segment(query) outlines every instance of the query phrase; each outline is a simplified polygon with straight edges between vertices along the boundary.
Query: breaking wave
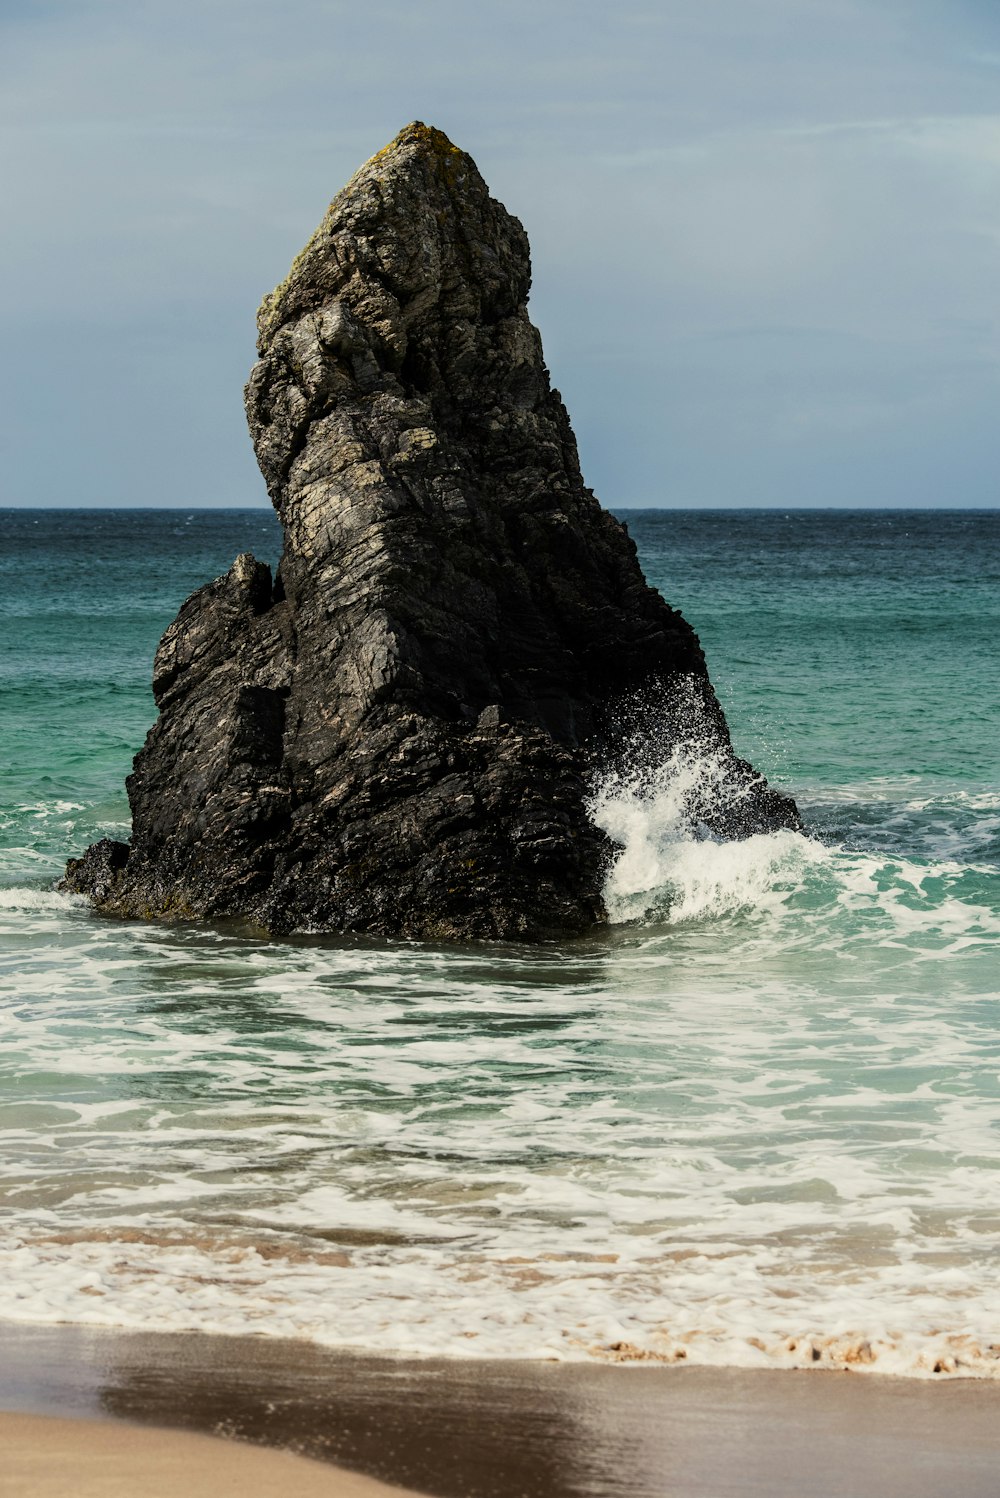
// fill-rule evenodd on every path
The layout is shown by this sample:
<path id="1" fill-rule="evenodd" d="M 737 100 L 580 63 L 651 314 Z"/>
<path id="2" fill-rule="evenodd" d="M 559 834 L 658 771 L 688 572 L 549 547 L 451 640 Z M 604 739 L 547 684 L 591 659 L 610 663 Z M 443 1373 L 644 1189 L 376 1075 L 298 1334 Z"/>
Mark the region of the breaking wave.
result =
<path id="1" fill-rule="evenodd" d="M 731 760 L 699 734 L 674 745 L 659 766 L 617 769 L 605 775 L 593 792 L 587 809 L 594 823 L 608 834 L 616 848 L 605 880 L 604 899 L 612 923 L 663 920 L 681 921 L 776 905 L 799 884 L 806 871 L 825 856 L 822 847 L 788 829 L 733 841 L 714 837 L 699 819 L 698 808 L 732 791 Z"/>

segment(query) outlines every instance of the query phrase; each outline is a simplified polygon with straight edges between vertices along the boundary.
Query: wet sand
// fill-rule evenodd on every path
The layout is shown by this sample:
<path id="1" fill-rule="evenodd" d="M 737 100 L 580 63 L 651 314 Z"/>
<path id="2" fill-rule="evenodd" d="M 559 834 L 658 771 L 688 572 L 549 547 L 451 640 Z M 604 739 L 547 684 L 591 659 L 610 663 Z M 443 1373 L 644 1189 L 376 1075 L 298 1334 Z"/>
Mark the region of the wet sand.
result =
<path id="1" fill-rule="evenodd" d="M 948 1490 L 969 1498 L 995 1498 L 1000 1488 L 1000 1384 L 968 1380 L 921 1381 L 852 1373 L 745 1371 L 706 1368 L 462 1361 L 397 1361 L 330 1353 L 303 1343 L 179 1334 L 152 1335 L 5 1325 L 0 1328 L 0 1409 L 204 1432 L 294 1451 L 442 1498 L 777 1498 L 876 1498 L 936 1498 Z M 36 1487 L 37 1498 L 54 1498 L 60 1489 Z M 186 1481 L 181 1498 L 195 1498 Z"/>

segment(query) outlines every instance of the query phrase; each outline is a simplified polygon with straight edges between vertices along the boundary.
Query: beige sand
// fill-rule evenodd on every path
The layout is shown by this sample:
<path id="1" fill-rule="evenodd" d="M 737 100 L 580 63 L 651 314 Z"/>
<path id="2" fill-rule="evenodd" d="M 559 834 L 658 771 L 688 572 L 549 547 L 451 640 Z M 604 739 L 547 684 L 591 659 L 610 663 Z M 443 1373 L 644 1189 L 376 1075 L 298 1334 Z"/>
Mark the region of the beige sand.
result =
<path id="1" fill-rule="evenodd" d="M 0 1495 L 4 1498 L 228 1498 L 284 1498 L 401 1498 L 404 1490 L 297 1455 L 192 1433 L 144 1428 L 110 1421 L 71 1420 L 35 1415 L 0 1414 Z"/>

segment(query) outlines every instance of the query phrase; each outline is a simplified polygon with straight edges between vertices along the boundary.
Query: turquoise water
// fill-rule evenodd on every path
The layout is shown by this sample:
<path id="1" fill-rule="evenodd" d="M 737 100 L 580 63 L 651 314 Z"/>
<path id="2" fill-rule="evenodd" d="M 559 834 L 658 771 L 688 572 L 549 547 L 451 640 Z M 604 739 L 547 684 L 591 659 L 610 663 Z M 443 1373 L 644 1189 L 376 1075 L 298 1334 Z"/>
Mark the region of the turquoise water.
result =
<path id="1" fill-rule="evenodd" d="M 269 512 L 8 512 L 0 561 L 0 1318 L 302 1335 L 330 1344 L 402 1352 L 704 1361 L 996 1375 L 1000 1367 L 1000 813 L 996 647 L 1000 632 L 1000 515 L 993 512 L 632 512 L 627 518 L 649 576 L 697 627 L 738 748 L 798 798 L 811 835 L 777 834 L 727 846 L 688 838 L 678 812 L 686 781 L 713 774 L 711 763 L 670 763 L 645 782 L 594 786 L 594 813 L 624 844 L 605 893 L 616 924 L 600 939 L 540 950 L 307 939 L 269 944 L 195 926 L 169 928 L 107 922 L 51 889 L 66 856 L 128 825 L 122 782 L 154 712 L 148 686 L 153 648 L 183 597 L 247 548 L 273 561 L 280 541 Z"/>

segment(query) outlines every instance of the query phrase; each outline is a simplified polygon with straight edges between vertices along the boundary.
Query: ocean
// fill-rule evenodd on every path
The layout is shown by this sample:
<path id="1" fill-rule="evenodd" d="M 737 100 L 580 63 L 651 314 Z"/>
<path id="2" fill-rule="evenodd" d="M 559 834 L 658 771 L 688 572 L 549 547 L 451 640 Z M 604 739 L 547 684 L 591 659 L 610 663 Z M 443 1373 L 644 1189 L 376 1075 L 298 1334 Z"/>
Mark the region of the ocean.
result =
<path id="1" fill-rule="evenodd" d="M 123 780 L 154 714 L 149 685 L 153 649 L 184 597 L 248 550 L 273 563 L 281 541 L 270 511 L 4 511 L 0 558 L 0 1321 L 298 1336 L 326 1346 L 401 1354 L 854 1368 L 919 1376 L 1000 1376 L 1000 706 L 1000 513 L 984 511 L 623 511 L 649 578 L 697 629 L 738 750 L 797 799 L 807 828 L 726 844 L 690 837 L 679 814 L 684 787 L 713 766 L 672 761 L 649 778 L 594 786 L 594 813 L 624 844 L 606 887 L 613 925 L 586 941 L 530 949 L 308 937 L 271 943 L 207 925 L 149 925 L 106 920 L 53 888 L 66 858 L 129 826 Z"/>

